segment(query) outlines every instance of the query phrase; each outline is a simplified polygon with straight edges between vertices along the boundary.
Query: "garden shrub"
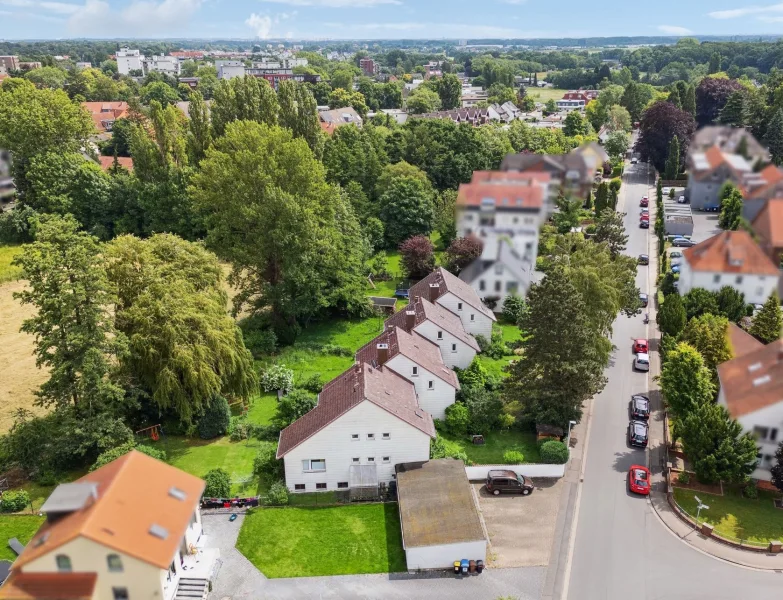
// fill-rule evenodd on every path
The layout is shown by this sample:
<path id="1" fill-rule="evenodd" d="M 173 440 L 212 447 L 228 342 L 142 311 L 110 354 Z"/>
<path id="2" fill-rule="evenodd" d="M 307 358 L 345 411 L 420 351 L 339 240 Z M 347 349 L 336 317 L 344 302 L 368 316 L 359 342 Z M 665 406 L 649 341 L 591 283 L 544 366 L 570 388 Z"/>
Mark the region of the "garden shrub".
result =
<path id="1" fill-rule="evenodd" d="M 277 349 L 277 336 L 272 329 L 266 329 L 262 330 L 256 330 L 245 332 L 243 336 L 246 348 L 252 353 L 254 357 L 258 357 L 271 354 Z"/>
<path id="2" fill-rule="evenodd" d="M 548 440 L 541 445 L 540 450 L 541 461 L 546 464 L 565 464 L 568 460 L 568 448 L 564 443 L 556 440 Z"/>
<path id="3" fill-rule="evenodd" d="M 271 392 L 281 390 L 286 393 L 293 389 L 293 371 L 284 365 L 273 365 L 264 371 L 261 380 L 261 387 L 266 392 Z"/>
<path id="4" fill-rule="evenodd" d="M 508 450 L 504 453 L 503 458 L 504 464 L 522 464 L 524 461 L 524 456 L 522 452 L 515 450 Z"/>
<path id="5" fill-rule="evenodd" d="M 30 501 L 28 492 L 24 490 L 5 491 L 0 499 L 0 512 L 7 513 L 18 512 L 24 510 L 29 505 Z"/>
<path id="6" fill-rule="evenodd" d="M 466 453 L 458 450 L 448 448 L 444 440 L 439 436 L 432 440 L 431 439 L 430 450 L 430 458 L 432 459 L 453 458 L 462 461 L 465 465 L 470 465 L 471 463 L 468 459 Z"/>
<path id="7" fill-rule="evenodd" d="M 128 443 L 115 447 L 100 454 L 95 462 L 89 469 L 91 472 L 113 461 L 134 449 L 147 455 L 165 462 L 167 457 L 164 450 L 141 444 L 137 445 L 133 441 Z"/>
<path id="8" fill-rule="evenodd" d="M 446 418 L 446 425 L 449 431 L 456 435 L 462 435 L 466 434 L 469 421 L 469 413 L 467 407 L 461 403 L 454 403 L 446 408 L 445 412 Z"/>
<path id="9" fill-rule="evenodd" d="M 249 438 L 250 434 L 250 428 L 244 416 L 231 416 L 230 423 L 228 431 L 231 441 L 241 441 Z"/>
<path id="10" fill-rule="evenodd" d="M 485 367 L 481 363 L 477 356 L 466 369 L 460 369 L 455 367 L 454 370 L 461 385 L 461 386 L 478 387 L 484 387 L 488 377 L 488 373 Z"/>
<path id="11" fill-rule="evenodd" d="M 525 309 L 526 305 L 524 298 L 522 296 L 513 295 L 506 297 L 501 314 L 502 319 L 508 323 L 517 324 Z"/>
<path id="12" fill-rule="evenodd" d="M 499 418 L 503 411 L 502 401 L 498 392 L 494 391 L 490 391 L 484 388 L 464 387 L 460 391 L 460 396 L 468 410 L 469 418 L 468 433 L 473 434 L 483 434 L 488 433 L 496 428 Z"/>
<path id="13" fill-rule="evenodd" d="M 515 416 L 507 413 L 500 414 L 498 421 L 498 425 L 501 430 L 507 430 L 514 426 L 516 420 Z"/>
<path id="14" fill-rule="evenodd" d="M 261 441 L 277 441 L 279 437 L 280 429 L 273 425 L 268 425 L 248 424 L 248 436 Z"/>
<path id="15" fill-rule="evenodd" d="M 322 352 L 330 355 L 344 357 L 349 357 L 354 355 L 354 352 L 346 346 L 331 344 L 324 344 L 322 347 Z"/>
<path id="16" fill-rule="evenodd" d="M 256 476 L 270 476 L 277 479 L 283 476 L 284 470 L 283 461 L 276 458 L 277 448 L 277 444 L 273 442 L 263 442 L 259 445 L 259 449 L 253 463 L 253 471 Z"/>
<path id="17" fill-rule="evenodd" d="M 296 389 L 284 396 L 278 401 L 276 413 L 272 420 L 273 424 L 281 430 L 300 418 L 315 407 L 317 403 L 317 397 L 306 390 L 302 389 Z"/>
<path id="18" fill-rule="evenodd" d="M 198 422 L 198 434 L 201 439 L 211 439 L 226 434 L 230 425 L 231 417 L 230 411 L 227 400 L 221 396 L 215 396 L 207 407 L 204 413 L 200 418 Z"/>
<path id="19" fill-rule="evenodd" d="M 690 473 L 686 472 L 687 471 L 683 471 L 681 472 L 680 472 L 677 479 L 680 484 L 686 485 L 690 483 Z"/>
<path id="20" fill-rule="evenodd" d="M 289 504 L 289 493 L 287 488 L 282 481 L 277 481 L 271 485 L 264 499 L 264 503 L 267 505 L 276 506 L 281 506 Z"/>
<path id="21" fill-rule="evenodd" d="M 206 483 L 204 494 L 205 497 L 209 497 L 226 498 L 230 496 L 231 488 L 231 483 L 229 473 L 221 468 L 217 468 L 209 471 L 203 478 Z"/>
<path id="22" fill-rule="evenodd" d="M 742 487 L 742 494 L 745 498 L 752 499 L 758 499 L 759 496 L 757 487 L 754 481 L 747 481 Z"/>
<path id="23" fill-rule="evenodd" d="M 302 380 L 302 382 L 296 385 L 297 388 L 301 388 L 315 394 L 319 394 L 323 388 L 323 384 L 321 381 L 321 377 L 320 373 L 315 373 Z"/>
<path id="24" fill-rule="evenodd" d="M 491 341 L 484 336 L 477 333 L 474 337 L 480 349 L 480 353 L 484 353 L 489 349 L 491 345 Z"/>

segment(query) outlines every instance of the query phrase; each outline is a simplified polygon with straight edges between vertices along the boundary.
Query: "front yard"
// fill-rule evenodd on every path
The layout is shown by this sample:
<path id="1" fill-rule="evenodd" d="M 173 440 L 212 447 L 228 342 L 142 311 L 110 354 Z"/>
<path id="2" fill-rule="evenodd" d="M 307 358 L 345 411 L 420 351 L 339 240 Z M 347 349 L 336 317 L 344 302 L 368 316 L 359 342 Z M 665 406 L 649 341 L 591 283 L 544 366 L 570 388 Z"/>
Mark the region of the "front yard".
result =
<path id="1" fill-rule="evenodd" d="M 22 544 L 26 545 L 44 521 L 46 518 L 36 515 L 0 515 L 0 560 L 13 560 L 17 557 L 8 545 L 8 541 L 12 538 L 17 538 Z"/>
<path id="2" fill-rule="evenodd" d="M 770 540 L 783 540 L 783 510 L 775 508 L 772 500 L 779 495 L 759 490 L 759 499 L 749 499 L 742 496 L 739 490 L 725 486 L 723 496 L 700 493 L 699 498 L 710 507 L 701 511 L 698 519 L 714 526 L 715 532 L 729 538 L 738 539 L 765 546 Z M 677 503 L 689 514 L 695 518 L 697 511 L 696 493 L 691 490 L 675 487 L 674 496 Z"/>
<path id="3" fill-rule="evenodd" d="M 503 457 L 504 453 L 510 450 L 522 452 L 525 463 L 540 463 L 540 457 L 535 434 L 511 430 L 509 431 L 491 432 L 484 436 L 485 444 L 475 446 L 469 438 L 439 433 L 439 437 L 443 438 L 449 450 L 461 451 L 465 453 L 470 461 L 478 465 L 505 464 Z"/>
<path id="4" fill-rule="evenodd" d="M 382 504 L 365 504 L 318 508 L 268 508 L 251 511 L 245 518 L 236 546 L 266 577 L 273 578 L 400 572 L 406 569 L 397 503 Z"/>

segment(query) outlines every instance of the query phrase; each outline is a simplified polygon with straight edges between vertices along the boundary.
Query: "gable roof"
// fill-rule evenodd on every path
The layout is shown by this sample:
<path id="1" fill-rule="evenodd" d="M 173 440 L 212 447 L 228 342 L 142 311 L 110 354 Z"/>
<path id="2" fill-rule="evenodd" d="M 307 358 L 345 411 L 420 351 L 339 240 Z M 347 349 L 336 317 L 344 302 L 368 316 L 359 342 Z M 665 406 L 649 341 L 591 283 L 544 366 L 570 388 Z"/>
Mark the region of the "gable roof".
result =
<path id="1" fill-rule="evenodd" d="M 82 102 L 81 104 L 90 114 L 93 122 L 99 132 L 108 131 L 104 123 L 108 121 L 113 121 L 123 117 L 127 114 L 128 108 L 127 102 L 123 101 L 109 101 L 105 102 Z"/>
<path id="2" fill-rule="evenodd" d="M 434 302 L 440 297 L 447 293 L 451 293 L 480 312 L 494 321 L 497 320 L 493 312 L 483 304 L 474 289 L 468 284 L 442 267 L 439 267 L 409 289 L 409 297 L 420 296 Z M 431 284 L 438 284 L 433 298 Z"/>
<path id="3" fill-rule="evenodd" d="M 399 327 L 393 326 L 387 328 L 384 332 L 359 349 L 356 354 L 357 362 L 378 366 L 378 344 L 388 344 L 388 361 L 398 354 L 403 355 L 456 389 L 460 389 L 460 385 L 455 372 L 444 365 L 439 347 L 416 332 L 409 333 Z"/>
<path id="4" fill-rule="evenodd" d="M 517 183 L 508 184 L 492 183 L 470 183 L 466 184 L 460 184 L 456 204 L 463 207 L 480 207 L 488 203 L 501 210 L 514 210 L 539 211 L 544 203 L 545 191 L 538 186 L 521 185 Z"/>
<path id="5" fill-rule="evenodd" d="M 24 573 L 17 571 L 13 571 L 0 590 L 0 599 L 5 600 L 89 600 L 93 598 L 94 590 L 97 579 L 97 573 L 68 572 L 64 573 Z"/>
<path id="6" fill-rule="evenodd" d="M 376 368 L 364 363 L 353 366 L 324 386 L 318 397 L 318 405 L 281 431 L 276 458 L 282 458 L 289 452 L 365 400 L 372 403 L 433 438 L 436 436 L 431 415 L 418 406 L 415 389 L 412 383 L 386 367 Z"/>
<path id="7" fill-rule="evenodd" d="M 736 324 L 731 322 L 728 327 L 728 334 L 734 358 L 737 358 L 758 350 L 765 345 Z"/>
<path id="8" fill-rule="evenodd" d="M 352 123 L 361 126 L 363 120 L 353 107 L 345 107 L 324 111 L 320 111 L 318 114 L 321 122 L 329 124 L 335 127 Z"/>
<path id="9" fill-rule="evenodd" d="M 749 156 L 769 161 L 769 152 L 747 129 L 729 126 L 709 125 L 696 130 L 691 142 L 691 148 L 697 150 L 704 149 L 716 145 L 722 150 L 729 153 L 735 153 L 742 139 L 745 138 Z"/>
<path id="10" fill-rule="evenodd" d="M 114 156 L 99 156 L 99 162 L 101 167 L 104 171 L 108 171 L 112 167 L 114 163 Z M 133 171 L 133 159 L 130 157 L 117 157 L 117 161 L 119 166 L 123 167 L 129 171 Z"/>
<path id="11" fill-rule="evenodd" d="M 16 569 L 79 537 L 86 538 L 162 569 L 167 569 L 187 528 L 205 487 L 203 480 L 134 450 L 79 479 L 76 483 L 92 483 L 96 485 L 97 498 L 85 506 L 42 526 L 13 565 Z M 165 539 L 151 534 L 150 529 L 155 524 L 169 532 Z M 168 493 L 173 487 L 184 492 L 185 499 L 181 500 Z"/>
<path id="12" fill-rule="evenodd" d="M 779 340 L 761 348 L 718 365 L 719 379 L 729 413 L 735 418 L 763 409 L 783 401 L 783 340 Z"/>
<path id="13" fill-rule="evenodd" d="M 783 198 L 774 198 L 766 202 L 764 206 L 754 220 L 752 225 L 755 232 L 763 239 L 766 244 L 772 248 L 779 248 L 783 247 Z"/>
<path id="14" fill-rule="evenodd" d="M 738 274 L 771 275 L 775 276 L 779 275 L 779 270 L 746 231 L 725 231 L 683 251 L 683 255 L 693 270 L 698 271 Z"/>
<path id="15" fill-rule="evenodd" d="M 411 303 L 387 319 L 386 327 L 395 326 L 410 331 L 425 321 L 429 321 L 452 335 L 479 353 L 480 349 L 474 337 L 466 332 L 458 315 L 438 304 L 434 304 L 422 297 L 415 297 Z M 412 327 L 408 326 L 406 313 L 410 311 L 414 312 L 414 322 Z"/>

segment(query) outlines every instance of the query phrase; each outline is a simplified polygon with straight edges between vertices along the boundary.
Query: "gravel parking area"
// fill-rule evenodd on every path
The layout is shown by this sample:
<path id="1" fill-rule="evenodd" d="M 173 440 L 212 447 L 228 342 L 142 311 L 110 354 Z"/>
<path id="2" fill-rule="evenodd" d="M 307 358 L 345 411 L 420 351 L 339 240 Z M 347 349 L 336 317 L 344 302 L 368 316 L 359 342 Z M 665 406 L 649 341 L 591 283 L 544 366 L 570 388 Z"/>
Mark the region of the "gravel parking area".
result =
<path id="1" fill-rule="evenodd" d="M 535 492 L 528 496 L 505 494 L 494 496 L 487 492 L 483 483 L 473 483 L 479 499 L 479 506 L 483 516 L 489 536 L 491 545 L 490 555 L 492 567 L 523 567 L 548 565 L 563 484 L 563 479 L 535 479 Z"/>
<path id="2" fill-rule="evenodd" d="M 721 229 L 718 227 L 719 213 L 711 212 L 704 212 L 696 210 L 693 214 L 694 230 L 692 238 L 697 243 L 701 242 L 720 233 Z"/>

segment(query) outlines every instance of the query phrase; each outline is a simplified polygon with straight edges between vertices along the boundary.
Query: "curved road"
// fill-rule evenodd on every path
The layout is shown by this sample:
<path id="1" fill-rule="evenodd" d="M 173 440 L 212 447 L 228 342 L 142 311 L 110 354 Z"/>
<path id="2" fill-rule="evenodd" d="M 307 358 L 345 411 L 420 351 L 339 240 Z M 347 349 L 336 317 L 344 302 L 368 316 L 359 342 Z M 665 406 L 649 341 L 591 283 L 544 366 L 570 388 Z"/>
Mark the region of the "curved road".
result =
<path id="1" fill-rule="evenodd" d="M 655 599 L 680 600 L 770 600 L 783 598 L 783 574 L 757 571 L 732 565 L 703 554 L 674 536 L 659 519 L 646 499 L 627 493 L 627 471 L 632 464 L 647 464 L 646 452 L 629 446 L 625 440 L 628 421 L 628 403 L 633 393 L 647 393 L 649 389 L 648 375 L 632 370 L 631 340 L 636 337 L 649 337 L 641 316 L 629 318 L 621 316 L 615 323 L 613 341 L 617 348 L 607 371 L 608 383 L 604 391 L 593 400 L 592 413 L 570 573 L 568 596 L 569 600 L 650 600 Z M 648 253 L 648 244 L 654 242 L 653 229 L 639 229 L 639 199 L 645 195 L 654 196 L 654 188 L 648 189 L 647 165 L 627 166 L 617 210 L 627 212 L 625 223 L 629 236 L 628 255 Z M 648 267 L 639 267 L 637 283 L 641 291 L 652 294 L 653 274 Z M 650 445 L 659 443 L 653 438 Z"/>

